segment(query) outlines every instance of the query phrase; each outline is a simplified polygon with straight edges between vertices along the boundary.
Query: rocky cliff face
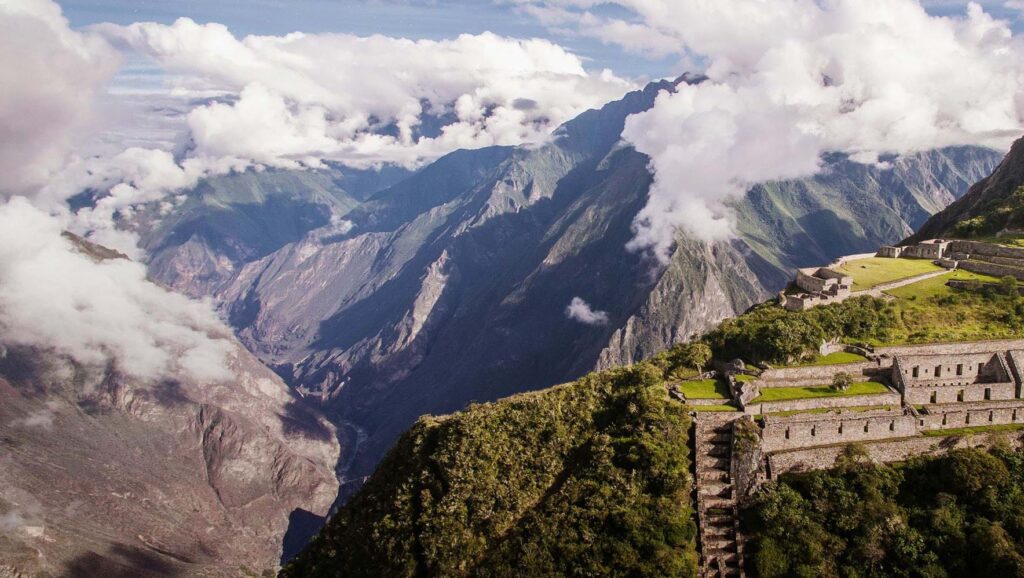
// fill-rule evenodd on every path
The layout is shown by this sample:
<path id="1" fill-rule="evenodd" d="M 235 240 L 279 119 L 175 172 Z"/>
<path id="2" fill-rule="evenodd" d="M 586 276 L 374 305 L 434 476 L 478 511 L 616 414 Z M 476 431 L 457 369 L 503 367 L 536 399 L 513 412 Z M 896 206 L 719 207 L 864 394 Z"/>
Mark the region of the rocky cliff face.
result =
<path id="1" fill-rule="evenodd" d="M 302 392 L 321 397 L 336 419 L 362 429 L 367 438 L 352 466 L 352 475 L 366 475 L 401 431 L 423 413 L 444 413 L 481 401 L 568 380 L 594 368 L 629 363 L 688 338 L 762 300 L 783 286 L 794 267 L 829 261 L 836 256 L 870 250 L 903 237 L 992 168 L 998 155 L 979 148 L 950 148 L 895 159 L 890 169 L 860 165 L 839 157 L 827 159 L 826 171 L 814 178 L 761 185 L 735 204 L 739 234 L 733 241 L 707 244 L 680 237 L 670 263 L 664 267 L 625 250 L 632 218 L 644 204 L 651 179 L 645 157 L 618 141 L 626 116 L 651 106 L 657 93 L 674 85 L 663 81 L 563 125 L 548 145 L 531 148 L 498 147 L 452 153 L 347 212 L 350 230 L 315 231 L 241 267 L 217 295 L 243 343 Z M 567 318 L 564 310 L 574 296 L 607 313 L 607 322 L 587 325 Z"/>
<path id="2" fill-rule="evenodd" d="M 440 413 L 578 376 L 594 368 L 633 362 L 692 336 L 762 300 L 785 284 L 793 268 L 876 247 L 901 238 L 991 168 L 997 156 L 989 151 L 971 148 L 949 149 L 896 159 L 890 168 L 868 167 L 837 157 L 815 178 L 759 185 L 736 204 L 739 238 L 709 245 L 680 237 L 670 263 L 663 267 L 625 249 L 633 217 L 644 204 L 650 181 L 646 157 L 618 142 L 626 116 L 649 107 L 657 91 L 671 89 L 672 83 L 659 83 L 566 124 L 544 148 L 496 148 L 450 154 L 346 213 L 352 230 L 334 235 L 311 234 L 244 266 L 217 295 L 246 346 L 305 393 L 321 397 L 337 418 L 364 428 L 369 438 L 352 465 L 355 476 L 368 473 L 396 436 L 422 413 Z M 564 307 L 577 295 L 607 314 L 608 323 L 587 325 L 565 318 Z"/>
<path id="3" fill-rule="evenodd" d="M 85 366 L 52 351 L 28 346 L 4 346 L 0 335 L 0 576 L 235 576 L 273 571 L 286 547 L 294 550 L 335 499 L 338 486 L 333 469 L 340 455 L 334 427 L 235 341 L 228 360 L 230 380 L 208 382 L 181 375 L 150 382 L 126 376 L 114 366 Z M 75 238 L 80 249 L 98 260 L 116 256 Z M 225 332 L 220 338 L 234 340 Z"/>
<path id="4" fill-rule="evenodd" d="M 1018 190 L 1024 183 L 1024 138 L 1016 141 L 1009 152 L 992 173 L 977 181 L 966 194 L 932 217 L 913 235 L 904 242 L 911 243 L 944 236 L 991 236 L 1005 227 L 1019 228 L 1024 227 L 1024 206 Z"/>
<path id="5" fill-rule="evenodd" d="M 142 246 L 150 257 L 148 265 L 150 276 L 165 285 L 193 297 L 211 296 L 243 265 L 268 254 L 316 229 L 344 230 L 348 225 L 343 216 L 374 193 L 409 175 L 405 169 L 355 170 L 332 165 L 322 170 L 308 171 L 271 170 L 233 174 L 206 180 L 194 189 L 181 195 L 182 202 L 174 207 L 156 205 L 141 213 L 133 226 L 142 233 Z"/>

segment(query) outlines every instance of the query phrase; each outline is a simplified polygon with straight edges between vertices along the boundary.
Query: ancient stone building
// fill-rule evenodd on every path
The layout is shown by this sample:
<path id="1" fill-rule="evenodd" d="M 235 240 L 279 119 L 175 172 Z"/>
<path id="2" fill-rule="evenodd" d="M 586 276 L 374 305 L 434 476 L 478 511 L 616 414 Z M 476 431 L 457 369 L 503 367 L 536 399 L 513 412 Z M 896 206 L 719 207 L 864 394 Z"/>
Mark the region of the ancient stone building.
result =
<path id="1" fill-rule="evenodd" d="M 794 311 L 804 310 L 823 304 L 841 302 L 850 296 L 852 292 L 853 279 L 849 276 L 828 268 L 805 268 L 798 270 L 794 284 L 786 291 L 780 294 L 780 302 L 787 310 Z"/>

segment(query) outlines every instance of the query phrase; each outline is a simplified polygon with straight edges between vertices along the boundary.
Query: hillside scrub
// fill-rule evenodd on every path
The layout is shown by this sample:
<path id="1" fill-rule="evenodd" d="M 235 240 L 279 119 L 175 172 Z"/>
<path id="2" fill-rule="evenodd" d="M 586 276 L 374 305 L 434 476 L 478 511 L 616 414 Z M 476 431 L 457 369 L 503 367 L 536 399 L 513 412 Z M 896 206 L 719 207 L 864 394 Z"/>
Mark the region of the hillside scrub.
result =
<path id="1" fill-rule="evenodd" d="M 766 485 L 745 512 L 744 522 L 751 540 L 752 567 L 761 578 L 788 576 L 857 577 L 867 576 L 924 577 L 1024 576 L 1024 454 L 1006 449 L 991 450 L 960 449 L 938 458 L 919 457 L 897 465 L 873 465 L 858 446 L 851 446 L 833 470 L 783 476 L 781 482 Z"/>
<path id="2" fill-rule="evenodd" d="M 577 382 L 470 408 L 446 418 L 424 417 L 400 439 L 359 494 L 340 510 L 313 542 L 283 570 L 281 576 L 569 576 L 696 576 L 695 529 L 689 495 L 691 486 L 687 442 L 690 421 L 682 405 L 667 399 L 662 372 L 649 363 L 585 376 Z"/>

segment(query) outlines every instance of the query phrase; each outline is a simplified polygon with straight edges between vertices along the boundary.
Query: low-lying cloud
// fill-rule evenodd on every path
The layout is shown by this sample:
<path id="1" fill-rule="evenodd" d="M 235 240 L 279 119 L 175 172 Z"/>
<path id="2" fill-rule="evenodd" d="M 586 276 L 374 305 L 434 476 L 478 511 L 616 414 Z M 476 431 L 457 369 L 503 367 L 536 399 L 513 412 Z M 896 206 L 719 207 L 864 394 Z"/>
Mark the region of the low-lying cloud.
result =
<path id="1" fill-rule="evenodd" d="M 597 326 L 605 325 L 610 321 L 607 312 L 603 311 L 596 311 L 585 301 L 579 297 L 573 297 L 570 303 L 565 310 L 566 317 L 586 325 Z"/>
<path id="2" fill-rule="evenodd" d="M 0 206 L 0 342 L 10 345 L 28 345 L 70 356 L 82 364 L 101 365 L 113 363 L 119 372 L 142 379 L 156 379 L 167 376 L 184 376 L 205 382 L 230 378 L 227 362 L 233 347 L 229 341 L 215 336 L 229 334 L 208 303 L 193 301 L 149 282 L 143 265 L 123 258 L 97 262 L 77 250 L 71 241 L 61 235 L 61 222 L 18 197 Z"/>
<path id="3" fill-rule="evenodd" d="M 647 43 L 644 49 L 656 54 L 670 53 L 664 37 L 676 39 L 676 56 L 705 63 L 708 81 L 661 95 L 652 110 L 630 117 L 622 137 L 650 157 L 655 179 L 648 204 L 636 218 L 630 248 L 650 251 L 663 261 L 669 258 L 678 229 L 705 241 L 733 236 L 734 222 L 728 204 L 757 182 L 808 176 L 817 172 L 823 152 L 843 152 L 858 162 L 875 163 L 882 153 L 900 154 L 952 145 L 974 144 L 1003 149 L 1024 130 L 1024 47 L 1005 21 L 996 20 L 972 2 L 960 18 L 930 16 L 916 0 L 737 0 L 723 3 L 688 0 L 615 0 L 632 13 L 631 26 L 649 29 L 649 34 L 630 34 L 628 39 L 617 38 L 607 26 L 582 30 L 614 44 Z M 599 3 L 586 0 L 521 0 L 528 10 L 536 6 L 593 19 L 588 9 Z"/>

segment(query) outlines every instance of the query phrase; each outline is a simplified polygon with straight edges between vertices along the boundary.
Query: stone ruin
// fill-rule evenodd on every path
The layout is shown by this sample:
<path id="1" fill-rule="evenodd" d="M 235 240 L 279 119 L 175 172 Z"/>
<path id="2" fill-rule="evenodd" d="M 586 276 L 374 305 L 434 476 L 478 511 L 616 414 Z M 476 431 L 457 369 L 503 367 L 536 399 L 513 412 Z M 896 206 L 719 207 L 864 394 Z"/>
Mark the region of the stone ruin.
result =
<path id="1" fill-rule="evenodd" d="M 960 269 L 996 277 L 1012 276 L 1019 281 L 1024 281 L 1024 248 L 1012 247 L 979 241 L 934 239 L 910 246 L 883 246 L 877 253 L 878 257 L 931 259 L 940 265 L 950 269 Z"/>
<path id="2" fill-rule="evenodd" d="M 702 554 L 701 576 L 742 576 L 743 541 L 737 522 L 740 503 L 762 483 L 785 473 L 830 468 L 846 446 L 859 443 L 876 462 L 898 461 L 920 454 L 937 454 L 969 444 L 958 436 L 943 436 L 944 430 L 1024 423 L 1024 339 L 874 348 L 866 361 L 846 364 L 765 369 L 753 379 L 737 380 L 734 373 L 727 374 L 738 412 L 696 412 L 695 464 L 699 482 L 697 506 Z M 855 380 L 882 383 L 885 392 L 759 402 L 760 393 L 771 388 L 827 386 L 838 373 L 851 374 Z M 998 434 L 972 436 L 971 445 L 994 444 Z M 1019 433 L 1012 443 L 1023 445 Z"/>
<path id="3" fill-rule="evenodd" d="M 798 311 L 829 303 L 835 303 L 843 301 L 852 295 L 853 278 L 828 267 L 799 269 L 794 283 L 779 295 L 780 303 L 785 309 L 792 311 Z"/>

